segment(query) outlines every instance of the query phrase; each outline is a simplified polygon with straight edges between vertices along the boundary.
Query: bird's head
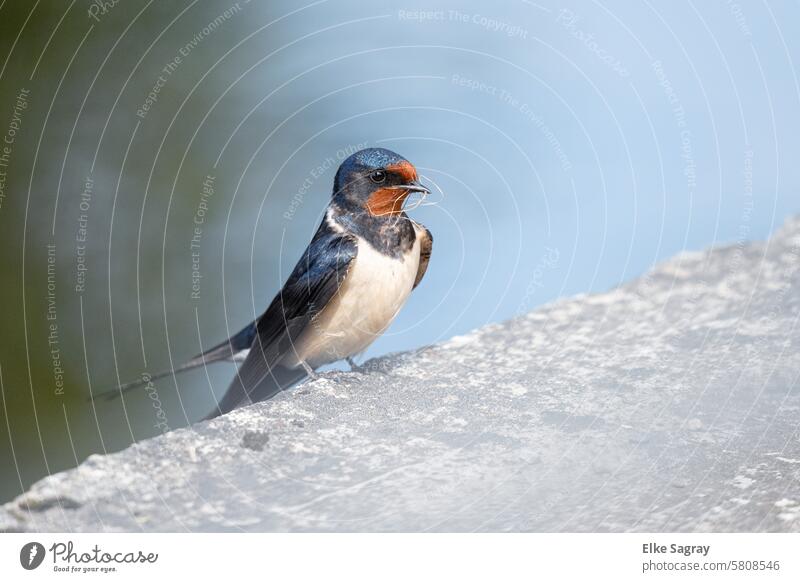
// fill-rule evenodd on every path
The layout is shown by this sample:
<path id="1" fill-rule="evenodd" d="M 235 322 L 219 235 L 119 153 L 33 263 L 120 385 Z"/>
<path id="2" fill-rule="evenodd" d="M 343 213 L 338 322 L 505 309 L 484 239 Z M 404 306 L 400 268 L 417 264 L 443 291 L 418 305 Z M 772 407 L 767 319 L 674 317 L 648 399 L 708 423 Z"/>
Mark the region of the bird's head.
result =
<path id="1" fill-rule="evenodd" d="M 358 151 L 343 161 L 337 172 L 334 182 L 333 200 L 345 208 L 357 211 L 364 211 L 375 217 L 399 215 L 402 211 L 405 200 L 413 192 L 428 194 L 429 190 L 420 184 L 416 169 L 409 161 L 392 151 L 381 148 L 369 148 Z"/>

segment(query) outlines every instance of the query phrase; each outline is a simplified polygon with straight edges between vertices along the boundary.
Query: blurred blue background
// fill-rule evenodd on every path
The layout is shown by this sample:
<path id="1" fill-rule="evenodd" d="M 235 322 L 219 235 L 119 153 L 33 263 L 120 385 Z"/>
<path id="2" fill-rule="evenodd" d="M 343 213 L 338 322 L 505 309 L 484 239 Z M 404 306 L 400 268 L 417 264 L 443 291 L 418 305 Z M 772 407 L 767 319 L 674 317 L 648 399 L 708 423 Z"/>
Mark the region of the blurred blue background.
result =
<path id="1" fill-rule="evenodd" d="M 0 3 L 0 132 L 11 139 L 0 178 L 0 236 L 4 238 L 0 367 L 3 400 L 0 498 L 8 499 L 45 474 L 79 463 L 89 453 L 114 450 L 205 415 L 234 372 L 231 365 L 220 365 L 157 384 L 157 400 L 143 392 L 113 403 L 87 404 L 86 395 L 173 365 L 223 339 L 261 313 L 294 265 L 320 220 L 339 161 L 357 148 L 381 145 L 409 158 L 437 192 L 411 215 L 434 232 L 434 253 L 429 273 L 387 334 L 372 346 L 365 357 L 424 346 L 483 325 L 519 315 L 562 296 L 607 290 L 646 272 L 654 263 L 683 251 L 765 238 L 800 207 L 798 192 L 800 7 L 797 3 L 745 5 L 732 2 L 439 2 L 423 8 L 401 2 L 170 2 L 7 2 Z"/>

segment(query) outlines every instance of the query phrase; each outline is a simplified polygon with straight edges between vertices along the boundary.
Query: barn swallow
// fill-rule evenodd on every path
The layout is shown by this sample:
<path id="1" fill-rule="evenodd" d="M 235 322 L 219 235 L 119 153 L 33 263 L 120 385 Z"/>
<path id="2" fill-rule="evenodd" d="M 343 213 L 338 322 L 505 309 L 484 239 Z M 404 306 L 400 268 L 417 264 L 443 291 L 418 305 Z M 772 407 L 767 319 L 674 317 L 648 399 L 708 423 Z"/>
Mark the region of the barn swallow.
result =
<path id="1" fill-rule="evenodd" d="M 157 379 L 219 361 L 242 362 L 227 391 L 206 419 L 210 419 L 247 404 L 268 399 L 308 377 L 316 377 L 315 369 L 343 359 L 356 369 L 353 357 L 361 353 L 387 329 L 425 274 L 431 257 L 432 237 L 428 229 L 410 219 L 404 210 L 404 204 L 411 193 L 430 194 L 429 190 L 420 183 L 416 169 L 408 160 L 385 148 L 367 148 L 354 153 L 341 164 L 335 176 L 332 197 L 319 228 L 284 285 L 261 316 L 228 339 L 191 359 L 178 368 L 121 386 L 105 395 L 112 397 Z"/>

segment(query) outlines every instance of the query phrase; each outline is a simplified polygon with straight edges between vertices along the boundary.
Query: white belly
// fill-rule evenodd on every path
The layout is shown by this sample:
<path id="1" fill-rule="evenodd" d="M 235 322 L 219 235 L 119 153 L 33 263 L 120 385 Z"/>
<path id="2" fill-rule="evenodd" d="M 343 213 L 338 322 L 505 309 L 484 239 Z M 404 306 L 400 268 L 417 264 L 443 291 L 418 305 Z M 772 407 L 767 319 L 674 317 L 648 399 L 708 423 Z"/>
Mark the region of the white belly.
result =
<path id="1" fill-rule="evenodd" d="M 365 350 L 391 323 L 410 295 L 417 272 L 420 259 L 419 238 L 403 260 L 389 257 L 375 250 L 370 244 L 363 240 L 358 240 L 358 252 L 338 293 L 316 318 L 309 324 L 309 328 L 296 342 L 294 353 L 289 355 L 283 365 L 295 367 L 303 360 L 313 368 L 357 354 Z"/>

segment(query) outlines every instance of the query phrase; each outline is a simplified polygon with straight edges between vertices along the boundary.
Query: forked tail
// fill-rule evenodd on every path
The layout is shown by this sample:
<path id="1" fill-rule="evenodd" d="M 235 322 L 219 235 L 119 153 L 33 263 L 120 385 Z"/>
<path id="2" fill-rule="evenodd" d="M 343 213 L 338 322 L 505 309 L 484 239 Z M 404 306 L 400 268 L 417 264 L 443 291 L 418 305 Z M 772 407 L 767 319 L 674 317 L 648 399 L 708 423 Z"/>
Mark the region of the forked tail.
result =
<path id="1" fill-rule="evenodd" d="M 232 337 L 200 354 L 194 357 L 178 367 L 151 375 L 145 374 L 138 380 L 124 384 L 112 389 L 89 396 L 89 400 L 95 400 L 100 399 L 111 400 L 127 392 L 147 385 L 152 382 L 165 377 L 172 376 L 212 363 L 220 361 L 231 360 L 243 350 L 247 350 L 252 344 L 256 331 L 256 325 L 253 321 Z"/>
<path id="2" fill-rule="evenodd" d="M 143 387 L 153 382 L 166 377 L 178 375 L 183 372 L 198 368 L 206 364 L 218 361 L 223 358 L 211 359 L 204 359 L 202 354 L 192 359 L 180 366 L 171 370 L 165 370 L 151 375 L 144 373 L 141 379 L 120 385 L 118 387 L 94 394 L 89 397 L 89 400 L 95 401 L 101 399 L 108 401 L 112 400 L 132 390 Z"/>

